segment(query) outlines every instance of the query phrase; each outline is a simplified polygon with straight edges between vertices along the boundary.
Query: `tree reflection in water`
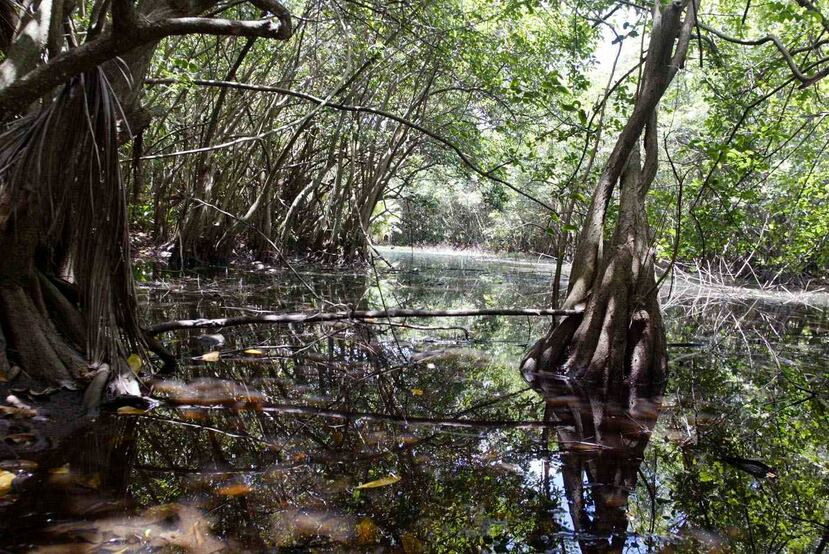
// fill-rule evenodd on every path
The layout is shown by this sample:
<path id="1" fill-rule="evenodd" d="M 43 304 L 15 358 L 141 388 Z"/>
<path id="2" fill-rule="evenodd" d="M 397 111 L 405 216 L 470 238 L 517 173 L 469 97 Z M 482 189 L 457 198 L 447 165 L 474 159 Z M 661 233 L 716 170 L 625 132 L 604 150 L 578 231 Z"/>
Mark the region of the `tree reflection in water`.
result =
<path id="1" fill-rule="evenodd" d="M 9 436 L 0 445 L 0 468 L 17 474 L 12 492 L 0 498 L 0 549 L 30 552 L 30 544 L 51 545 L 52 551 L 231 551 L 535 552 L 709 550 L 814 552 L 824 536 L 828 477 L 825 464 L 828 311 L 746 301 L 706 301 L 677 295 L 666 322 L 673 349 L 670 381 L 637 483 L 636 475 L 658 407 L 659 390 L 606 399 L 598 391 L 570 390 L 555 381 L 544 382 L 540 395 L 527 387 L 514 367 L 536 330 L 523 318 L 413 321 L 417 329 L 386 322 L 227 329 L 219 361 L 195 359 L 207 352 L 197 340 L 198 332 L 180 332 L 165 338 L 182 363 L 176 375 L 146 380 L 165 403 L 146 413 L 109 413 L 91 428 L 36 459 L 39 469 L 8 451 Z M 413 260 L 419 271 L 380 271 L 384 300 L 406 307 L 451 308 L 530 305 L 548 296 L 549 275 L 534 269 L 467 263 L 429 268 L 426 260 Z M 212 281 L 181 278 L 145 289 L 150 320 L 238 315 L 238 309 L 298 311 L 322 307 L 289 277 L 236 274 Z M 303 274 L 323 295 L 365 308 L 382 306 L 372 274 Z M 759 459 L 780 471 L 773 483 L 720 461 L 725 456 Z M 25 420 L 0 417 L 0 428 L 25 439 Z M 392 476 L 400 480 L 370 490 L 356 487 Z M 454 328 L 457 324 L 469 329 L 470 339 Z"/>
<path id="2" fill-rule="evenodd" d="M 628 536 L 627 498 L 635 488 L 644 452 L 657 421 L 661 400 L 661 390 L 650 390 L 646 396 L 635 390 L 625 390 L 609 394 L 597 387 L 587 388 L 555 376 L 546 376 L 535 381 L 537 389 L 545 400 L 545 421 L 553 422 L 561 465 L 561 478 L 567 501 L 574 537 L 584 553 L 620 552 L 624 549 Z M 532 545 L 538 548 L 552 548 L 555 542 L 553 536 L 537 532 Z"/>

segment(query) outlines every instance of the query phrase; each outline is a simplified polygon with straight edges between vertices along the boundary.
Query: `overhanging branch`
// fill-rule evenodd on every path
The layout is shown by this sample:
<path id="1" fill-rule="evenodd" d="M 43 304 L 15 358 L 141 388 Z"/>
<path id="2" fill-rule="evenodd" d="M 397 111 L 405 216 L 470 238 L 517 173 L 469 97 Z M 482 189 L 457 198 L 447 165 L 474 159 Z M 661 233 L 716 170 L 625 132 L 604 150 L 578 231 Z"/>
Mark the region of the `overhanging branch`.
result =
<path id="1" fill-rule="evenodd" d="M 699 27 L 707 31 L 721 39 L 731 43 L 746 46 L 758 46 L 770 43 L 774 45 L 780 53 L 795 78 L 801 83 L 800 88 L 806 88 L 829 75 L 829 65 L 811 75 L 807 75 L 801 68 L 794 59 L 793 55 L 779 37 L 773 34 L 769 34 L 755 39 L 742 39 L 731 36 L 721 31 L 700 22 Z M 821 61 L 829 61 L 825 59 Z"/>
<path id="2" fill-rule="evenodd" d="M 257 37 L 286 41 L 293 34 L 290 16 L 277 0 L 256 0 L 254 4 L 276 14 L 276 18 L 253 21 L 221 19 L 206 17 L 179 17 L 146 22 L 139 21 L 131 5 L 125 0 L 118 0 L 113 5 L 114 27 L 101 36 L 78 47 L 64 52 L 37 67 L 0 90 L 0 116 L 8 116 L 24 111 L 33 99 L 42 97 L 71 78 L 146 44 L 152 43 L 170 36 L 194 34 Z"/>
<path id="3" fill-rule="evenodd" d="M 383 110 L 365 106 L 341 104 L 301 92 L 279 87 L 251 84 L 232 81 L 206 80 L 193 80 L 187 82 L 201 86 L 221 87 L 262 92 L 276 93 L 298 98 L 333 109 L 355 113 L 368 113 L 389 119 L 418 131 L 452 150 L 465 165 L 479 175 L 502 185 L 551 212 L 556 213 L 551 205 L 518 188 L 507 181 L 494 175 L 494 170 L 487 171 L 477 166 L 456 144 L 437 133 L 413 121 Z M 153 85 L 179 83 L 174 79 L 146 79 L 144 84 Z"/>

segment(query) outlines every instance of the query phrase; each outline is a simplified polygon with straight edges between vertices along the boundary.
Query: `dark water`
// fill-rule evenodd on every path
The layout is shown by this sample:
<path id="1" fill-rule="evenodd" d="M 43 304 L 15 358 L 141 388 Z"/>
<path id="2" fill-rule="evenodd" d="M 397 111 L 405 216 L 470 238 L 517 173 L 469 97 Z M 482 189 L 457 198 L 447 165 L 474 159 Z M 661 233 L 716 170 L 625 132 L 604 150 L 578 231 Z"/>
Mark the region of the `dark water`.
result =
<path id="1" fill-rule="evenodd" d="M 172 332 L 162 338 L 181 360 L 180 370 L 166 378 L 142 377 L 164 403 L 146 412 L 125 409 L 106 415 L 34 465 L 20 460 L 6 460 L 2 468 L 32 478 L 0 499 L 0 546 L 10 551 L 77 552 L 349 551 L 438 552 L 814 552 L 824 544 L 829 516 L 828 320 L 824 309 L 757 293 L 678 289 L 666 303 L 672 372 L 664 396 L 620 404 L 554 381 L 545 384 L 545 398 L 527 387 L 516 368 L 525 347 L 543 332 L 549 321 L 513 317 L 395 320 L 395 325 L 354 323 L 245 327 L 222 330 L 224 345 L 204 345 L 197 331 Z M 435 308 L 541 306 L 548 300 L 551 265 L 383 251 L 394 266 L 355 271 L 299 268 L 301 279 L 287 271 L 249 268 L 185 277 L 143 271 L 142 299 L 147 321 L 244 315 L 260 310 L 308 310 L 393 306 Z"/>

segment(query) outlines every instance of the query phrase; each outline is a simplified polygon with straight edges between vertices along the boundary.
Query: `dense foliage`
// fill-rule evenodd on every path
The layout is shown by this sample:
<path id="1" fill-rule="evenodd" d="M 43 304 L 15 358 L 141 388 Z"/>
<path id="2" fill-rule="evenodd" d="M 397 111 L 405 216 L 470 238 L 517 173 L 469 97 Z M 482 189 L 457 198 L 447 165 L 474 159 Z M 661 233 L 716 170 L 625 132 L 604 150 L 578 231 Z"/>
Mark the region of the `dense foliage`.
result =
<path id="1" fill-rule="evenodd" d="M 146 131 L 133 159 L 134 223 L 150 231 L 156 244 L 168 242 L 186 263 L 219 262 L 250 251 L 259 257 L 281 252 L 355 256 L 367 240 L 529 251 L 555 256 L 560 248 L 570 251 L 601 162 L 633 104 L 642 40 L 650 28 L 649 11 L 607 2 L 546 3 L 529 1 L 494 3 L 456 0 L 385 4 L 296 2 L 288 6 L 298 19 L 295 39 L 279 47 L 264 39 L 192 36 L 169 40 L 154 58 L 146 101 L 160 114 Z M 821 69 L 818 49 L 825 22 L 815 10 L 789 1 L 756 5 L 723 1 L 704 6 L 688 63 L 664 102 L 660 131 L 663 158 L 650 203 L 660 257 L 687 262 L 725 262 L 727 271 L 746 277 L 821 273 L 829 260 L 827 198 L 825 181 L 822 80 L 804 88 L 773 44 L 734 44 L 773 32 L 790 50 L 799 67 Z M 229 88 L 211 80 L 245 83 L 250 88 Z"/>

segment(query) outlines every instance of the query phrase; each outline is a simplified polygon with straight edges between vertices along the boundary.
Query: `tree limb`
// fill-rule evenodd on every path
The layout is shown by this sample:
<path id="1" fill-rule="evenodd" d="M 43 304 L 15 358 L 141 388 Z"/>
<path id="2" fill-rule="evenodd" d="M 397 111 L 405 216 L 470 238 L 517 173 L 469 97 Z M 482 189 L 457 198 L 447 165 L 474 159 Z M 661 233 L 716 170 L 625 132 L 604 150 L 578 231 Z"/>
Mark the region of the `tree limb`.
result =
<path id="1" fill-rule="evenodd" d="M 806 88 L 829 75 L 829 66 L 822 69 L 811 75 L 806 75 L 794 59 L 791 53 L 779 37 L 773 34 L 769 34 L 755 39 L 742 39 L 732 36 L 700 22 L 699 27 L 724 40 L 735 44 L 747 46 L 759 46 L 764 44 L 771 43 L 777 48 L 793 75 L 801 84 L 799 88 Z"/>
<path id="2" fill-rule="evenodd" d="M 229 318 L 181 320 L 171 321 L 153 325 L 146 329 L 146 333 L 150 336 L 181 329 L 211 329 L 252 324 L 316 323 L 345 320 L 359 320 L 385 318 L 424 317 L 506 316 L 556 316 L 575 315 L 582 312 L 578 310 L 548 309 L 504 308 L 498 309 L 423 310 L 419 309 L 396 309 L 360 311 L 356 310 L 332 312 L 306 312 L 244 316 Z"/>
<path id="3" fill-rule="evenodd" d="M 146 22 L 138 21 L 131 7 L 122 5 L 129 0 L 117 0 L 113 7 L 116 26 L 101 36 L 78 47 L 64 52 L 26 73 L 0 89 L 0 115 L 12 115 L 24 111 L 34 98 L 39 98 L 76 75 L 83 73 L 141 46 L 171 36 L 193 34 L 257 37 L 281 40 L 289 39 L 293 30 L 286 10 L 282 9 L 276 20 L 269 19 L 257 21 L 221 19 L 205 17 L 179 17 Z M 279 4 L 274 0 L 256 0 L 273 8 Z"/>
<path id="4" fill-rule="evenodd" d="M 389 112 L 367 106 L 351 105 L 337 103 L 305 93 L 285 88 L 229 81 L 207 80 L 198 79 L 189 82 L 201 86 L 224 87 L 263 92 L 271 92 L 295 97 L 330 108 L 353 113 L 367 113 L 387 118 L 418 131 L 426 135 L 452 150 L 466 166 L 479 175 L 496 182 L 539 205 L 549 211 L 555 213 L 552 206 L 493 174 L 494 170 L 487 171 L 479 167 L 454 143 L 437 133 L 430 130 L 415 122 Z M 160 84 L 174 84 L 178 82 L 174 79 L 146 79 L 145 83 L 149 85 Z"/>

